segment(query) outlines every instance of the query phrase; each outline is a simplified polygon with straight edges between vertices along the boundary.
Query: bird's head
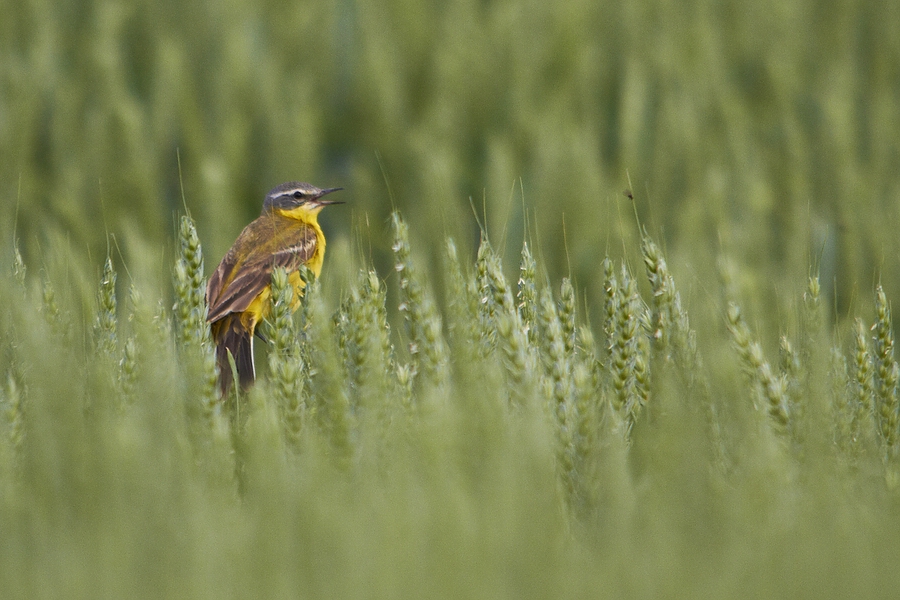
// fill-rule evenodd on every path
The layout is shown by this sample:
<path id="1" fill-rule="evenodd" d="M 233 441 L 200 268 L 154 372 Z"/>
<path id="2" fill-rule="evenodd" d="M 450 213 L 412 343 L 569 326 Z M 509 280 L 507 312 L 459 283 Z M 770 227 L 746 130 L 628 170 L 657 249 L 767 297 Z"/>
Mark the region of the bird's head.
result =
<path id="1" fill-rule="evenodd" d="M 273 188 L 266 196 L 263 208 L 264 213 L 270 210 L 278 210 L 290 214 L 297 214 L 302 213 L 315 215 L 326 205 L 344 203 L 340 201 L 322 199 L 325 195 L 343 188 L 332 188 L 320 189 L 308 183 L 294 182 L 288 182 Z"/>

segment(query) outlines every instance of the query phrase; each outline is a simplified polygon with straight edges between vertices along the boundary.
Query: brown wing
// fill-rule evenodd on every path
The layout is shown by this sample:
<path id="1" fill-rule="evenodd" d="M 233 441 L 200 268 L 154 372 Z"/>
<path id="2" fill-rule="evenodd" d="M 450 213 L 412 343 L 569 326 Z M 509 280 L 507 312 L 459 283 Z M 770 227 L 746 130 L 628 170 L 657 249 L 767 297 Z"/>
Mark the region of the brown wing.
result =
<path id="1" fill-rule="evenodd" d="M 294 271 L 311 258 L 316 251 L 317 239 L 313 228 L 288 219 L 274 220 L 268 217 L 262 217 L 252 223 L 243 231 L 210 278 L 207 290 L 208 322 L 214 322 L 228 314 L 246 310 L 250 304 L 270 282 L 272 269 L 277 266 L 286 268 L 290 272 Z"/>

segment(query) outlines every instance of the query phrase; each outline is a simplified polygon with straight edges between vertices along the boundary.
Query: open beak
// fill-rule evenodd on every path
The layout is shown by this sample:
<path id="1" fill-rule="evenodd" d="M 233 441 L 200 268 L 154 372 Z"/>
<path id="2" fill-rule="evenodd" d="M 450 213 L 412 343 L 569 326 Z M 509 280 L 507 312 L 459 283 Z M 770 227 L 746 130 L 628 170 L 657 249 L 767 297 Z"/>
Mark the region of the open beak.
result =
<path id="1" fill-rule="evenodd" d="M 336 204 L 340 204 L 344 203 L 343 201 L 331 200 L 326 200 L 322 199 L 322 197 L 333 192 L 338 191 L 344 189 L 340 187 L 323 189 L 322 189 L 319 194 L 314 201 L 317 205 L 322 206 Z"/>

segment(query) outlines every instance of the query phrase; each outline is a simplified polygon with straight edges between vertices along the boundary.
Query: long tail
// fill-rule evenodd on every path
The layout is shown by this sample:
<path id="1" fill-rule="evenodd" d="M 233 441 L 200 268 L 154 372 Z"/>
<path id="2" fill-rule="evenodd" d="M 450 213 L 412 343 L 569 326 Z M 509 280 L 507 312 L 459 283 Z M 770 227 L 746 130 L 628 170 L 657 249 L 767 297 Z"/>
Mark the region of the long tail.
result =
<path id="1" fill-rule="evenodd" d="M 219 387 L 222 397 L 227 397 L 233 384 L 233 377 L 230 362 L 228 356 L 230 352 L 233 357 L 237 370 L 241 392 L 245 391 L 255 383 L 255 370 L 253 354 L 253 333 L 242 324 L 239 315 L 231 314 L 212 324 L 212 334 L 217 346 L 216 351 L 217 363 L 219 370 Z"/>

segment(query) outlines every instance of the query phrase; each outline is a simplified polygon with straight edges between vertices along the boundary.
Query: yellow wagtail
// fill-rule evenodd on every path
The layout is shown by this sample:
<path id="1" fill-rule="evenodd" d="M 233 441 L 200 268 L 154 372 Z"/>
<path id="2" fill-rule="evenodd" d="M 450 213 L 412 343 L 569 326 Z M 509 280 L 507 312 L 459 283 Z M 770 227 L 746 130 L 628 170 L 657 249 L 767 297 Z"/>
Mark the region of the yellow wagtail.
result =
<path id="1" fill-rule="evenodd" d="M 287 182 L 274 188 L 266 196 L 261 215 L 244 229 L 210 278 L 207 289 L 208 320 L 217 349 L 217 362 L 220 372 L 219 384 L 222 395 L 227 395 L 233 379 L 228 353 L 232 355 L 236 366 L 241 389 L 246 390 L 256 380 L 253 353 L 253 339 L 257 326 L 270 312 L 271 276 L 274 267 L 285 267 L 295 292 L 292 310 L 298 309 L 304 285 L 299 273 L 300 266 L 305 265 L 318 277 L 322 267 L 326 240 L 317 221 L 318 214 L 325 205 L 342 203 L 323 199 L 325 195 L 343 188 L 320 189 L 307 183 Z"/>

